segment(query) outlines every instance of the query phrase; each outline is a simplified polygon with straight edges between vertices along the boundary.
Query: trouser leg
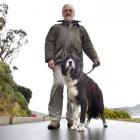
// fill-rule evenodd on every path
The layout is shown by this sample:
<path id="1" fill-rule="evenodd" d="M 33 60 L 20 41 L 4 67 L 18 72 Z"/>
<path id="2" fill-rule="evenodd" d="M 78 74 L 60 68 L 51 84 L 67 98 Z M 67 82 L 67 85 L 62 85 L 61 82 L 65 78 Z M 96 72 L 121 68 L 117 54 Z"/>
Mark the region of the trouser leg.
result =
<path id="1" fill-rule="evenodd" d="M 68 98 L 67 99 L 67 108 L 66 117 L 67 121 L 69 121 L 73 120 L 73 112 L 71 104 Z M 67 94 L 67 96 L 68 96 L 68 95 Z"/>
<path id="2" fill-rule="evenodd" d="M 52 120 L 56 120 L 60 121 L 62 113 L 63 101 L 63 96 L 64 82 L 60 66 L 57 65 L 53 71 L 53 77 L 54 77 L 53 81 L 53 85 L 51 91 L 49 104 L 48 108 L 49 112 L 49 116 L 52 117 Z"/>

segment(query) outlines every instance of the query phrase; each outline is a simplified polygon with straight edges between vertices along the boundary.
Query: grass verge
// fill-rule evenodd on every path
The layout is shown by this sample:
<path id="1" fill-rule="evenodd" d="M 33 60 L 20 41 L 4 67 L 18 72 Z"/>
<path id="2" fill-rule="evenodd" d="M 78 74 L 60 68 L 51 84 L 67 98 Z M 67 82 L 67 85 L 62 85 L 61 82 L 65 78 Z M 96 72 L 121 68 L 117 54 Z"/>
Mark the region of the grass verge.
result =
<path id="1" fill-rule="evenodd" d="M 135 122 L 135 123 L 140 123 L 140 118 L 116 119 L 116 120 L 118 120 L 118 121 L 128 121 L 128 122 Z M 115 119 L 114 120 L 115 120 Z"/>

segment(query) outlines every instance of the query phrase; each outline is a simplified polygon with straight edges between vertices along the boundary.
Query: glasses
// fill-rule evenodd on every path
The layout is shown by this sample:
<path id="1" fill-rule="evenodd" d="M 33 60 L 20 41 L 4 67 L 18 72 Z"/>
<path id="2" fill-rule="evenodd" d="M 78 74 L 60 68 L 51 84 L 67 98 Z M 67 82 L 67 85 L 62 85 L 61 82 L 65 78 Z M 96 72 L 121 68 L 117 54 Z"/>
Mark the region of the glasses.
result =
<path id="1" fill-rule="evenodd" d="M 64 9 L 63 12 L 65 13 L 69 12 L 73 12 L 73 9 Z"/>

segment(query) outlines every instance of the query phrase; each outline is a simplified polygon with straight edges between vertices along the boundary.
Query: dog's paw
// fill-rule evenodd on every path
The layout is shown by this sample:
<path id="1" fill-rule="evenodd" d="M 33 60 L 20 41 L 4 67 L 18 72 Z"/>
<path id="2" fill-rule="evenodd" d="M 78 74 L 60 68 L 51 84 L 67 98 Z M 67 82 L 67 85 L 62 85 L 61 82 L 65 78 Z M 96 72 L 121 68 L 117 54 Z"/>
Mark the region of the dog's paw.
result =
<path id="1" fill-rule="evenodd" d="M 84 132 L 85 130 L 85 124 L 84 123 L 80 123 L 77 128 L 76 130 L 80 132 Z"/>
<path id="2" fill-rule="evenodd" d="M 73 124 L 73 127 L 72 125 L 70 129 L 75 130 L 78 128 L 78 125 Z"/>
<path id="3" fill-rule="evenodd" d="M 89 127 L 88 126 L 90 122 L 88 119 L 85 124 L 85 127 Z"/>
<path id="4" fill-rule="evenodd" d="M 106 123 L 103 124 L 104 128 L 107 128 L 108 127 Z"/>
<path id="5" fill-rule="evenodd" d="M 74 121 L 74 122 L 70 129 L 76 130 L 77 129 L 79 125 L 78 126 L 78 121 Z"/>

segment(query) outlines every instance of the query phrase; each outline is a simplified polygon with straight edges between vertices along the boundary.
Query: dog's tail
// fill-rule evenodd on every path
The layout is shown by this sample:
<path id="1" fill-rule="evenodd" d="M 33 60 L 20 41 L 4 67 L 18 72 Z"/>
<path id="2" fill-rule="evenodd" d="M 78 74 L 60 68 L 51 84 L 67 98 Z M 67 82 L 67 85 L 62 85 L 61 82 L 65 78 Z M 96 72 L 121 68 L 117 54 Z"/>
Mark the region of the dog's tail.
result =
<path id="1" fill-rule="evenodd" d="M 102 115 L 100 114 L 103 114 L 104 110 L 104 108 L 103 97 L 102 92 L 98 85 L 96 84 L 94 91 L 95 89 L 95 93 L 92 99 L 92 114 L 94 118 L 96 118 Z"/>

